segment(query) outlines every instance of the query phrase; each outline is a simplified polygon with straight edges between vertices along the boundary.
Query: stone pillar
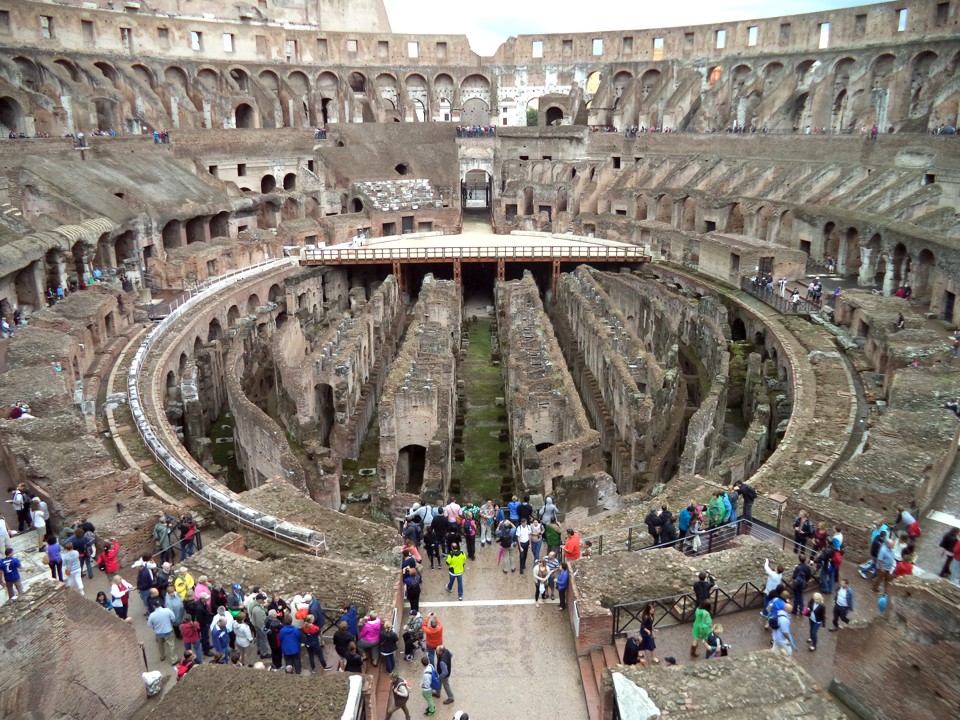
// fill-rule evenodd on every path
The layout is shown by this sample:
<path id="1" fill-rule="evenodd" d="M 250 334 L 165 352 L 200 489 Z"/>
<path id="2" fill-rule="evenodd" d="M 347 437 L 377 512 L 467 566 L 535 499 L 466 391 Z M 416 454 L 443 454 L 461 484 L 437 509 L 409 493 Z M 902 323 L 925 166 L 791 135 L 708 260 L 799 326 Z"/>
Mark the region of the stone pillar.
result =
<path id="1" fill-rule="evenodd" d="M 872 286 L 874 277 L 876 264 L 873 260 L 874 249 L 862 245 L 860 250 L 861 254 L 861 264 L 858 279 L 858 285 L 862 287 Z"/>
<path id="2" fill-rule="evenodd" d="M 886 256 L 886 265 L 885 274 L 883 282 L 883 293 L 886 297 L 892 295 L 895 289 L 894 274 L 895 276 L 895 267 L 893 259 L 891 256 Z"/>

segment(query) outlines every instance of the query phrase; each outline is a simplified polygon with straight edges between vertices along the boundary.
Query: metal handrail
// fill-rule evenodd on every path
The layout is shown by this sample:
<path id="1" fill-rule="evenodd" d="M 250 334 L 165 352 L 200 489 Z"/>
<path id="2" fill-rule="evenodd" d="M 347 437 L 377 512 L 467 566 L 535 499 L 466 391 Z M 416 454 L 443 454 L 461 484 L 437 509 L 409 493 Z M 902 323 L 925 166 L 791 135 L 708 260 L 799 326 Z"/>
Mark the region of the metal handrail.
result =
<path id="1" fill-rule="evenodd" d="M 821 306 L 814 302 L 801 298 L 795 306 L 788 298 L 782 297 L 775 291 L 770 291 L 755 285 L 751 278 L 742 278 L 741 283 L 741 289 L 749 294 L 774 308 L 783 314 L 802 315 L 807 315 L 817 312 Z"/>
<path id="2" fill-rule="evenodd" d="M 226 274 L 208 282 L 206 287 L 173 308 L 170 313 L 150 331 L 136 352 L 130 366 L 127 385 L 129 405 L 134 422 L 145 445 L 173 479 L 209 507 L 227 515 L 243 526 L 295 546 L 317 553 L 326 543 L 323 534 L 311 529 L 289 523 L 258 511 L 228 497 L 208 473 L 191 470 L 175 457 L 176 449 L 167 448 L 151 424 L 141 398 L 140 380 L 142 368 L 147 355 L 167 330 L 199 302 L 239 281 L 294 263 L 296 258 L 279 258 Z"/>
<path id="3" fill-rule="evenodd" d="M 463 246 L 441 247 L 393 248 L 367 247 L 341 248 L 335 246 L 303 250 L 300 257 L 305 261 L 325 262 L 362 261 L 446 260 L 467 259 L 532 259 L 541 258 L 545 260 L 560 258 L 571 259 L 616 260 L 641 260 L 647 257 L 643 247 L 615 247 L 598 245 L 586 247 L 560 246 L 527 246 L 467 247 Z"/>

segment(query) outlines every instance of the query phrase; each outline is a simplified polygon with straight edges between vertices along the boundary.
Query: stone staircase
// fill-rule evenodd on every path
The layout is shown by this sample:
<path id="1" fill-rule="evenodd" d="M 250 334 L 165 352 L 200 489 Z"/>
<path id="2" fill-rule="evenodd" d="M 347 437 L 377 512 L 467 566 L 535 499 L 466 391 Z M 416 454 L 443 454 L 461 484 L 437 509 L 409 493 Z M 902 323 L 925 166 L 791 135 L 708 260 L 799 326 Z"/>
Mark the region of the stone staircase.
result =
<path id="1" fill-rule="evenodd" d="M 605 704 L 603 688 L 603 674 L 606 669 L 619 664 L 622 651 L 612 645 L 605 645 L 600 649 L 594 649 L 587 655 L 580 656 L 578 660 L 588 715 L 590 720 L 603 720 L 605 713 Z"/>

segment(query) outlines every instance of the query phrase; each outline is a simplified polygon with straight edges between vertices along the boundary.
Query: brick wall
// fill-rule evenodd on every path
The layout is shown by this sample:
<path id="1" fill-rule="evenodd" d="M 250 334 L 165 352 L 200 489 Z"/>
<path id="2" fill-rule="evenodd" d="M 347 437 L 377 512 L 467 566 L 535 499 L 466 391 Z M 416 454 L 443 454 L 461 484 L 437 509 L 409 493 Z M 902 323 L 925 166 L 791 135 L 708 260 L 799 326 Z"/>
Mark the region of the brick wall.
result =
<path id="1" fill-rule="evenodd" d="M 143 662 L 134 628 L 93 602 L 47 578 L 30 587 L 23 602 L 8 603 L 0 608 L 0 644 L 3 648 L 4 672 L 0 673 L 0 717 L 74 717 L 89 720 L 118 720 L 132 717 L 146 699 L 141 677 Z"/>
<path id="2" fill-rule="evenodd" d="M 886 614 L 871 621 L 868 625 L 839 633 L 834 667 L 835 677 L 831 689 L 863 718 L 940 718 L 957 717 L 960 699 L 960 589 L 945 580 L 923 580 L 911 577 L 899 579 L 892 589 Z M 872 602 L 874 597 L 866 597 L 859 602 Z"/>

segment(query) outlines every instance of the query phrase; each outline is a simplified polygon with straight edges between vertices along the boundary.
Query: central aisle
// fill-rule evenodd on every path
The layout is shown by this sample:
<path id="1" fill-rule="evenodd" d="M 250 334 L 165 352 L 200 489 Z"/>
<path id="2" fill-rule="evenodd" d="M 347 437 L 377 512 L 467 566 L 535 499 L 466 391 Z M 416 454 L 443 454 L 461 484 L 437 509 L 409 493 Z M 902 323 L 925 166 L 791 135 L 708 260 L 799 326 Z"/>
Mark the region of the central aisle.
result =
<path id="1" fill-rule="evenodd" d="M 451 594 L 446 593 L 447 569 L 431 570 L 425 563 L 421 610 L 424 620 L 434 611 L 444 626 L 444 643 L 453 654 L 453 672 L 451 684 L 457 702 L 444 706 L 437 700 L 437 717 L 446 720 L 456 710 L 463 710 L 478 718 L 517 718 L 527 716 L 548 717 L 554 720 L 588 720 L 572 630 L 567 612 L 559 612 L 556 600 L 535 606 L 531 552 L 525 575 L 515 572 L 504 575 L 497 565 L 498 546 L 480 548 L 478 543 L 475 562 L 468 561 L 464 575 L 464 600 L 458 602 L 455 583 Z M 399 667 L 406 678 L 419 687 L 420 666 L 418 658 L 415 665 L 401 660 Z M 415 717 L 424 711 L 425 703 L 418 693 L 410 701 L 411 716 Z"/>

